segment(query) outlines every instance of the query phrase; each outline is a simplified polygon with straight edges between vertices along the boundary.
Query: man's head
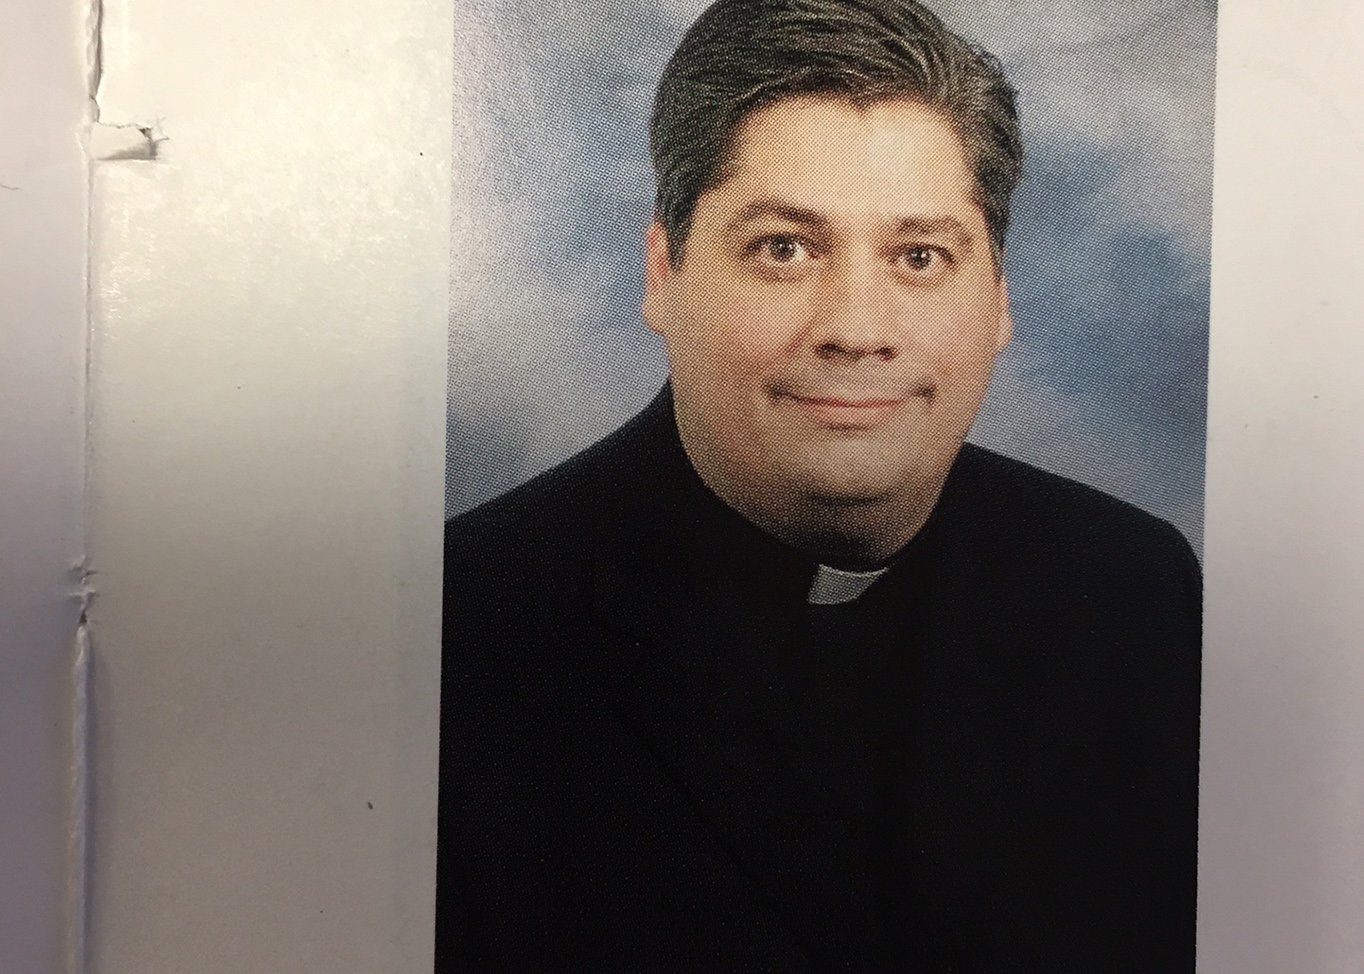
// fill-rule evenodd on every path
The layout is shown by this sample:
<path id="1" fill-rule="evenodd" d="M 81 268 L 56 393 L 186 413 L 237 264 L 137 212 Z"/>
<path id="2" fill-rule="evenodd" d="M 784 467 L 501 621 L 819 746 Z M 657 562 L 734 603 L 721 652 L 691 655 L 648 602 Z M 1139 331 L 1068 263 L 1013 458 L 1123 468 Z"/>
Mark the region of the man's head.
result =
<path id="1" fill-rule="evenodd" d="M 976 184 L 977 202 L 985 215 L 997 260 L 1001 255 L 1009 217 L 1009 198 L 1020 174 L 1022 151 L 1013 91 L 993 56 L 949 31 L 931 11 L 913 0 L 718 0 L 690 28 L 667 65 L 658 90 L 650 126 L 650 143 L 658 184 L 656 212 L 675 262 L 681 259 L 697 198 L 725 177 L 736 133 L 749 113 L 778 100 L 803 95 L 835 97 L 860 105 L 898 97 L 919 102 L 939 112 L 962 140 Z"/>
<path id="2" fill-rule="evenodd" d="M 1001 268 L 1009 198 L 1022 160 L 1012 91 L 992 58 L 948 32 L 926 9 L 908 0 L 718 0 L 691 28 L 663 74 L 650 132 L 659 186 L 656 218 L 647 239 L 645 318 L 667 343 L 680 433 L 694 465 L 714 490 L 753 520 L 795 543 L 853 561 L 873 561 L 893 553 L 927 515 L 983 399 L 991 365 L 1011 332 Z"/>

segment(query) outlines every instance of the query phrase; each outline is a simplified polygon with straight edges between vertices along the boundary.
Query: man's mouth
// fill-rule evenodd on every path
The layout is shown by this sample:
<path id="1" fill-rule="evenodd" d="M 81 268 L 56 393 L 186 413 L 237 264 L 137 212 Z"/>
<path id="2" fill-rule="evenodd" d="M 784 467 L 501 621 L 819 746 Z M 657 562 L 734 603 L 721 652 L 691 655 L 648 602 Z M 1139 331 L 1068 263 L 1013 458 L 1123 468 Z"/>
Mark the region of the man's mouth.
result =
<path id="1" fill-rule="evenodd" d="M 778 401 L 784 400 L 798 408 L 800 412 L 821 425 L 843 429 L 854 429 L 874 427 L 888 420 L 919 393 L 892 394 L 882 391 L 784 391 L 777 396 Z"/>
<path id="2" fill-rule="evenodd" d="M 803 395 L 791 394 L 791 398 L 803 404 L 814 406 L 873 409 L 899 405 L 904 401 L 904 397 L 869 395 Z"/>

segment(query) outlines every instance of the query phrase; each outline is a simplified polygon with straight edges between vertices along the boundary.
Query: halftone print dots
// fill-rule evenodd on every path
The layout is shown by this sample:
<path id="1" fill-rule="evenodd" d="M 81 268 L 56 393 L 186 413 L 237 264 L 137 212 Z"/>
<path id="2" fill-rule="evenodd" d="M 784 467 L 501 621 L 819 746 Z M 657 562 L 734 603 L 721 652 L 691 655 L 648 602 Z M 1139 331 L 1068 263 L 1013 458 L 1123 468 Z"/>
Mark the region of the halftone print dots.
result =
<path id="1" fill-rule="evenodd" d="M 1215 7 L 1207 1 L 1133 5 L 1107 0 L 1047 0 L 1037 3 L 953 0 L 929 5 L 955 30 L 996 54 L 1017 90 L 1026 154 L 1024 177 L 1014 195 L 1005 257 L 1015 336 L 996 366 L 990 391 L 971 440 L 1111 492 L 1174 522 L 1201 550 L 1206 384 Z M 524 0 L 493 0 L 457 10 L 455 153 L 446 514 L 459 513 L 547 468 L 618 426 L 652 396 L 666 376 L 661 346 L 640 320 L 643 236 L 655 195 L 647 147 L 647 120 L 661 68 L 703 2 L 549 4 Z"/>

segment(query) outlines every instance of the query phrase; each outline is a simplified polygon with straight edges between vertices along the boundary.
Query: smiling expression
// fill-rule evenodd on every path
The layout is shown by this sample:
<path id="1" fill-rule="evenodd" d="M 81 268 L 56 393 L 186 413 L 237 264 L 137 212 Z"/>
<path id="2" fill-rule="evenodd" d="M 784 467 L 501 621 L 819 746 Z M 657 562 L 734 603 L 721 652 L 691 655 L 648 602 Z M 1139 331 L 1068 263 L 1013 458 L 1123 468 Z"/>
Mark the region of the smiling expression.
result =
<path id="1" fill-rule="evenodd" d="M 983 400 L 994 359 L 1012 334 L 1006 294 L 962 142 L 942 115 L 912 100 L 884 100 L 861 106 L 829 97 L 788 98 L 757 110 L 739 127 L 721 179 L 698 197 L 684 248 L 673 266 L 662 226 L 651 225 L 646 240 L 645 321 L 666 340 L 680 435 L 695 468 L 716 493 L 757 523 L 798 544 L 824 532 L 862 534 L 869 558 L 891 554 L 926 518 Z"/>

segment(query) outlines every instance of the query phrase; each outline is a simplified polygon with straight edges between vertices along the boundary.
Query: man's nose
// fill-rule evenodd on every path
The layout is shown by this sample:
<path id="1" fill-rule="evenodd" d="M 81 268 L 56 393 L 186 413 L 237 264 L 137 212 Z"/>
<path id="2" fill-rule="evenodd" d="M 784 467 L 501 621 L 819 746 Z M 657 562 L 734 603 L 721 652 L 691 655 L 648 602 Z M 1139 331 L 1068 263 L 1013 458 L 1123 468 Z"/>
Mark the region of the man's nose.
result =
<path id="1" fill-rule="evenodd" d="M 810 339 L 814 352 L 821 358 L 854 361 L 873 356 L 884 361 L 894 360 L 901 352 L 904 339 L 896 312 L 893 286 L 880 271 L 873 257 L 845 256 L 829 263 L 816 288 Z"/>

